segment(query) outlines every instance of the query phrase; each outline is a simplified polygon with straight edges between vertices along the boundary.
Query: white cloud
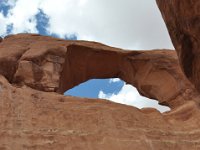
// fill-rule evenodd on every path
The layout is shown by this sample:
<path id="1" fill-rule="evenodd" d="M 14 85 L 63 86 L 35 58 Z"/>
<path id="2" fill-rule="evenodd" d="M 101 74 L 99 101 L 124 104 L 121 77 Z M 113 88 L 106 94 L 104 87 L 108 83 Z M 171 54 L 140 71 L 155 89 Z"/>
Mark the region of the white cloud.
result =
<path id="1" fill-rule="evenodd" d="M 7 21 L 5 17 L 4 17 L 2 13 L 0 13 L 0 35 L 4 35 L 6 33 Z"/>
<path id="2" fill-rule="evenodd" d="M 13 33 L 15 33 L 27 31 L 32 32 L 37 32 L 35 25 L 36 25 L 35 16 L 39 9 L 40 9 L 49 16 L 49 26 L 47 29 L 50 33 L 54 33 L 58 34 L 62 37 L 67 34 L 77 33 L 79 39 L 92 40 L 102 42 L 109 45 L 123 48 L 138 49 L 168 48 L 173 48 L 167 31 L 158 9 L 156 5 L 155 0 L 117 0 L 119 1 L 113 0 L 108 1 L 106 0 L 57 0 L 56 2 L 51 0 L 35 0 L 31 1 L 23 0 L 19 0 L 14 4 L 15 0 L 12 0 L 13 9 L 10 10 L 9 15 L 7 19 L 9 23 L 13 23 L 14 27 Z M 32 19 L 32 22 L 28 21 Z"/>
<path id="3" fill-rule="evenodd" d="M 133 87 L 134 86 L 128 84 L 124 84 L 124 85 L 118 94 L 106 94 L 102 91 L 100 91 L 98 97 L 103 99 L 107 99 L 114 102 L 123 104 L 130 105 L 134 106 L 138 108 L 142 108 L 149 107 L 154 108 L 160 111 L 161 112 L 169 111 L 171 109 L 168 107 L 159 105 L 158 102 L 158 101 L 150 99 L 147 98 L 142 96 L 138 93 L 137 89 Z"/>
<path id="4" fill-rule="evenodd" d="M 38 12 L 38 7 L 40 3 L 41 0 L 28 1 L 26 0 L 19 0 L 17 1 L 16 1 L 15 5 L 9 12 L 7 19 L 9 24 L 13 24 L 13 33 L 28 32 L 37 33 L 36 24 L 36 20 L 35 16 Z M 13 3 L 12 5 L 14 5 Z"/>
<path id="5" fill-rule="evenodd" d="M 118 78 L 111 78 L 109 81 L 109 83 L 114 83 L 122 81 Z"/>
<path id="6" fill-rule="evenodd" d="M 170 40 L 165 26 L 155 2 L 155 0 L 117 0 L 119 1 L 113 0 L 108 1 L 106 0 L 89 0 L 85 1 L 80 6 L 81 0 L 57 0 L 57 3 L 51 0 L 44 0 L 41 6 L 42 10 L 50 17 L 50 25 L 48 29 L 50 33 L 54 32 L 59 34 L 63 36 L 67 33 L 76 33 L 79 35 L 79 39 L 93 40 L 105 43 L 110 45 L 124 48 L 139 49 L 167 48 L 173 48 Z"/>
<path id="7" fill-rule="evenodd" d="M 99 41 L 110 45 L 124 48 L 141 49 L 166 48 L 172 48 L 172 46 L 165 26 L 155 2 L 155 0 L 118 0 L 120 1 L 112 0 L 109 1 L 105 0 L 88 0 L 82 5 L 77 5 L 81 2 L 78 0 L 57 0 L 57 6 L 53 6 L 56 4 L 50 0 L 46 0 L 46 3 L 43 3 L 42 8 L 47 15 L 50 16 L 50 26 L 49 31 L 58 33 L 61 35 L 68 33 L 78 33 L 80 39 L 86 39 Z M 59 11 L 54 8 L 59 7 Z"/>
<path id="8" fill-rule="evenodd" d="M 38 12 L 39 11 L 38 8 L 39 5 L 41 0 L 28 1 L 26 0 L 10 0 L 0 4 L 1 5 L 6 5 L 11 7 L 8 12 L 7 16 L 4 16 L 3 21 L 4 25 L 2 29 L 1 28 L 2 32 L 0 32 L 1 35 L 5 35 L 7 30 L 6 31 L 7 26 L 12 24 L 14 26 L 12 26 L 13 28 L 11 33 L 16 33 L 27 32 L 36 33 L 38 32 L 36 28 L 36 20 L 35 16 Z M 4 14 L 1 11 L 0 16 Z M 1 21 L 2 19 L 2 17 L 0 17 Z"/>

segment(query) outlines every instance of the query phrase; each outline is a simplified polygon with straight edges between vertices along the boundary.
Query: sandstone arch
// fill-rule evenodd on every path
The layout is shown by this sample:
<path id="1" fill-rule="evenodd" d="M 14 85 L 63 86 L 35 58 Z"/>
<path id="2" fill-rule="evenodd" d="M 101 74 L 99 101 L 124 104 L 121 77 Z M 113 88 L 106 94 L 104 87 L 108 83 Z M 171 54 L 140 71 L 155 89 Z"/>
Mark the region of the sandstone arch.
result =
<path id="1" fill-rule="evenodd" d="M 179 67 L 175 51 L 167 50 L 137 51 L 128 51 L 110 47 L 99 43 L 82 41 L 68 41 L 37 35 L 23 34 L 9 36 L 0 43 L 0 113 L 1 117 L 0 126 L 1 143 L 0 148 L 21 149 L 25 148 L 48 149 L 62 149 L 71 146 L 71 149 L 79 145 L 80 149 L 111 149 L 136 149 L 139 147 L 146 149 L 156 148 L 161 149 L 167 145 L 169 149 L 196 149 L 199 145 L 198 139 L 199 131 L 199 105 L 197 105 L 199 98 L 198 94 L 190 83 L 185 77 Z M 70 97 L 66 97 L 58 93 L 79 83 L 87 79 L 95 77 L 103 78 L 110 76 L 122 78 L 125 81 L 135 86 L 139 92 L 147 97 L 154 97 L 162 104 L 168 105 L 172 108 L 170 112 L 162 114 L 154 109 L 144 109 L 140 110 L 133 107 L 117 104 L 100 99 L 87 99 Z M 109 54 L 113 55 L 112 60 L 108 59 L 101 60 L 101 57 L 105 58 Z M 99 66 L 100 72 L 95 72 L 93 65 Z M 67 69 L 77 69 L 69 75 Z M 85 56 L 82 62 L 77 58 Z M 80 78 L 74 76 L 79 73 Z M 52 144 L 47 143 L 48 138 Z M 15 143 L 10 143 L 11 139 Z M 66 73 L 69 77 L 65 78 Z M 95 59 L 86 59 L 88 58 L 97 58 Z M 89 74 L 88 71 L 94 71 Z M 77 68 L 72 67 L 74 64 Z M 86 62 L 90 62 L 89 66 Z"/>
<path id="2" fill-rule="evenodd" d="M 19 86 L 24 84 L 38 90 L 62 93 L 67 90 L 89 79 L 98 78 L 111 78 L 118 77 L 137 88 L 140 94 L 149 98 L 158 100 L 160 104 L 166 105 L 172 108 L 175 108 L 183 104 L 187 101 L 199 99 L 199 96 L 193 86 L 188 81 L 182 73 L 179 65 L 175 51 L 169 50 L 134 51 L 123 50 L 107 46 L 99 43 L 82 41 L 66 41 L 49 37 L 43 37 L 38 35 L 21 34 L 12 36 L 4 40 L 0 46 L 9 43 L 11 48 L 20 41 L 20 45 L 13 50 L 11 54 L 12 58 L 1 55 L 2 59 L 0 60 L 7 60 L 7 66 L 1 68 L 0 72 L 2 72 L 6 75 L 10 82 L 12 82 Z M 13 60 L 16 62 L 16 66 L 11 65 Z M 1 48 L 1 53 L 4 54 L 5 49 Z M 26 38 L 26 41 L 22 41 L 21 37 Z M 11 68 L 17 68 L 12 71 L 10 73 Z"/>

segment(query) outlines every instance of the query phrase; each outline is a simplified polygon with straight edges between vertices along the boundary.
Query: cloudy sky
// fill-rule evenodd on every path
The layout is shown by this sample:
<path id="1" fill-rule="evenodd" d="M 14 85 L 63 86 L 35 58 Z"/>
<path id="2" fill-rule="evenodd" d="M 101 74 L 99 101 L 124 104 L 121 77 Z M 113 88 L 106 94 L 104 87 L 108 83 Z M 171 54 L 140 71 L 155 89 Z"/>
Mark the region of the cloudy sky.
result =
<path id="1" fill-rule="evenodd" d="M 173 49 L 167 30 L 154 0 L 77 0 L 55 0 L 57 1 L 49 0 L 0 0 L 0 35 L 3 37 L 9 34 L 14 34 L 23 32 L 32 33 L 38 33 L 66 39 L 90 40 L 104 43 L 108 45 L 132 50 L 166 48 Z M 97 97 L 109 99 L 118 102 L 137 106 L 138 107 L 148 106 L 155 107 L 162 111 L 163 111 L 167 108 L 161 108 L 154 102 L 149 102 L 150 100 L 139 96 L 136 89 L 120 80 L 106 79 L 108 80 L 92 80 L 75 88 L 75 94 L 79 96 L 81 94 L 86 97 Z M 86 90 L 86 89 L 90 92 L 81 91 L 81 87 Z M 71 94 L 74 93 L 71 89 Z M 96 87 L 98 88 L 92 88 L 92 86 Z"/>

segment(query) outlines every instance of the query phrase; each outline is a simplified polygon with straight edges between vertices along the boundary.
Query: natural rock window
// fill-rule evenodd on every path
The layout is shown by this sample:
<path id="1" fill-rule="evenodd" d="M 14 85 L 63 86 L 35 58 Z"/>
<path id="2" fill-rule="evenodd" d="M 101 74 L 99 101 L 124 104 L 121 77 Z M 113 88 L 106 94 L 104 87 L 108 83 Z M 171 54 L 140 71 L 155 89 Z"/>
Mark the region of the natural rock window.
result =
<path id="1" fill-rule="evenodd" d="M 109 79 L 92 79 L 80 84 L 77 86 L 65 92 L 64 95 L 68 95 L 82 97 L 93 98 L 97 98 L 106 99 L 114 102 L 132 106 L 136 107 L 140 109 L 145 108 L 152 108 L 156 109 L 161 112 L 165 112 L 170 110 L 170 108 L 166 106 L 158 105 L 158 101 L 154 100 L 141 96 L 138 92 L 136 88 L 129 84 L 127 84 L 122 80 L 118 78 L 111 78 Z"/>

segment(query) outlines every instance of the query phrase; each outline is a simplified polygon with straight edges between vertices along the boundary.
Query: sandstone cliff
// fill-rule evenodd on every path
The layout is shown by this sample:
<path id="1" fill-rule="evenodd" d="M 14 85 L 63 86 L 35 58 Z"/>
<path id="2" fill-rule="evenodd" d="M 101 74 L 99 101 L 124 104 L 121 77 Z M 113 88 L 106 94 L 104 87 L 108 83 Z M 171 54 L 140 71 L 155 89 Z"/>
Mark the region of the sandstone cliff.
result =
<path id="1" fill-rule="evenodd" d="M 129 51 L 111 47 L 96 42 L 78 41 L 69 41 L 33 34 L 19 34 L 6 37 L 0 44 L 0 114 L 1 118 L 0 123 L 0 150 L 23 150 L 21 149 L 33 150 L 54 149 L 79 150 L 113 150 L 152 149 L 156 150 L 165 149 L 173 150 L 182 149 L 200 149 L 200 133 L 199 103 L 200 99 L 198 93 L 181 71 L 175 51 L 171 50 Z M 157 99 L 161 104 L 169 106 L 172 110 L 162 114 L 153 109 L 144 109 L 140 110 L 136 108 L 98 99 L 86 99 L 61 95 L 63 92 L 89 79 L 96 78 L 110 78 L 117 77 L 136 87 L 141 94 L 147 97 Z"/>
<path id="2" fill-rule="evenodd" d="M 179 59 L 183 70 L 185 74 L 196 87 L 199 92 L 200 90 L 200 57 L 199 55 L 200 49 L 200 2 L 199 0 L 157 0 L 157 3 L 159 7 L 167 27 L 173 43 L 178 54 Z"/>

